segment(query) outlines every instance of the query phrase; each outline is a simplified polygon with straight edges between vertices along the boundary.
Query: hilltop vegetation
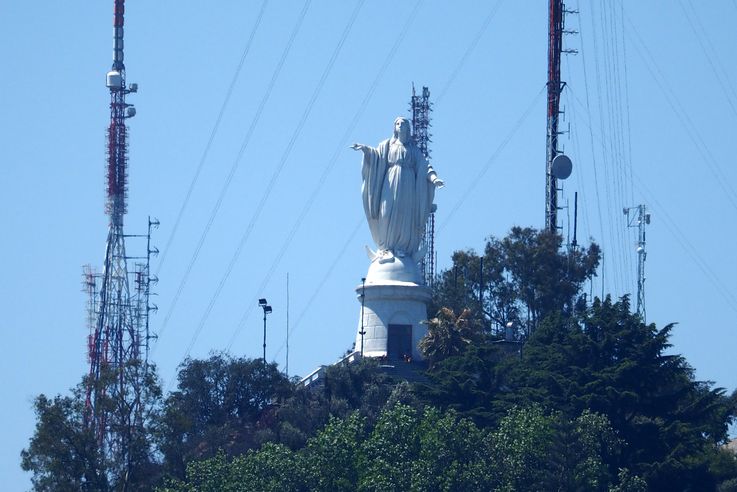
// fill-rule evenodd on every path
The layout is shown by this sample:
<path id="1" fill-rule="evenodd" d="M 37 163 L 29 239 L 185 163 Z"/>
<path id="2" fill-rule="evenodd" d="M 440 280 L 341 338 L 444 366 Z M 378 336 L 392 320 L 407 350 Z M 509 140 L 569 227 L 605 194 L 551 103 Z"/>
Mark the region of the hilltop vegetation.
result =
<path id="1" fill-rule="evenodd" d="M 574 251 L 561 250 L 560 237 L 533 230 L 516 228 L 504 240 L 489 239 L 482 257 L 471 251 L 455 252 L 452 267 L 439 276 L 428 334 L 421 347 L 431 361 L 423 383 L 395 381 L 371 360 L 328 368 L 322 386 L 307 389 L 286 378 L 276 365 L 217 353 L 205 360 L 186 360 L 179 369 L 177 390 L 162 396 L 155 379 L 150 380 L 150 413 L 145 430 L 147 446 L 136 454 L 135 470 L 126 476 L 112 463 L 106 463 L 82 424 L 84 393 L 80 388 L 68 396 L 36 398 L 37 429 L 22 457 L 22 468 L 32 472 L 35 490 L 122 490 L 127 481 L 128 490 L 195 491 L 411 490 L 486 491 L 558 490 L 629 491 L 654 490 L 737 490 L 737 457 L 721 447 L 736 413 L 737 396 L 696 379 L 685 358 L 668 351 L 672 325 L 645 324 L 632 312 L 627 298 L 586 300 L 581 288 L 595 271 L 600 255 L 597 245 Z"/>

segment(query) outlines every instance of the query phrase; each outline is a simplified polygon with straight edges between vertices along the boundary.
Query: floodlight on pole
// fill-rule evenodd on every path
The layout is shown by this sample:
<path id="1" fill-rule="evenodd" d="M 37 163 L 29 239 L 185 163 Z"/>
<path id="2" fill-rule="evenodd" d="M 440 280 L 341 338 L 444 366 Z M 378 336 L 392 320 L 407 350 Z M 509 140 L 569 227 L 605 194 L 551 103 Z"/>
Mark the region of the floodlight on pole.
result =
<path id="1" fill-rule="evenodd" d="M 259 306 L 262 307 L 264 315 L 263 318 L 263 362 L 266 366 L 266 345 L 267 323 L 267 314 L 272 314 L 272 307 L 270 306 L 265 298 L 260 298 L 258 302 Z"/>

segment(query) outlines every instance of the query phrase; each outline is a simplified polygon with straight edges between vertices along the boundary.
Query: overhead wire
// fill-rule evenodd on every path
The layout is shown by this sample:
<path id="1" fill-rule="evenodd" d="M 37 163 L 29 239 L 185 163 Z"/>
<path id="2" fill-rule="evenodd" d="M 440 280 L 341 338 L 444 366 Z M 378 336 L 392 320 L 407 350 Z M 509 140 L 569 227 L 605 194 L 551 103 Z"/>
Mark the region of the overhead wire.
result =
<path id="1" fill-rule="evenodd" d="M 359 0 L 356 5 L 332 53 L 291 137 L 279 161 L 245 230 L 239 241 L 237 246 L 199 322 L 185 353 L 185 358 L 194 346 L 210 314 L 245 246 L 255 225 L 259 218 L 279 176 L 283 169 L 306 122 L 345 43 L 365 0 Z M 290 244 L 292 233 L 285 243 Z"/>
<path id="2" fill-rule="evenodd" d="M 592 169 L 594 178 L 594 184 L 596 203 L 596 208 L 599 221 L 600 237 L 600 241 L 605 241 L 604 226 L 604 222 L 602 210 L 602 204 L 599 180 L 597 169 L 598 169 L 593 134 L 593 129 L 589 124 L 589 135 L 590 141 Z M 591 109 L 589 83 L 589 78 L 587 70 L 586 57 L 586 51 L 584 46 L 583 22 L 579 22 L 580 44 L 580 52 L 582 60 L 582 66 L 584 77 L 585 101 L 585 107 L 589 120 L 592 120 Z M 577 9 L 580 13 L 580 5 L 577 4 Z M 571 88 L 569 86 L 569 92 L 573 92 Z"/>
<path id="3" fill-rule="evenodd" d="M 682 0 L 677 1 L 689 24 L 714 75 L 717 80 L 734 115 L 737 116 L 737 107 L 733 98 L 737 100 L 737 95 L 734 89 L 731 85 L 724 69 L 718 58 L 717 53 L 710 41 L 706 31 L 698 18 L 697 11 L 693 8 L 693 4 L 689 1 L 689 6 L 693 9 L 693 13 L 689 13 L 684 5 Z M 717 64 L 722 71 L 724 75 L 717 69 Z M 704 43 L 709 43 L 708 50 Z M 697 30 L 697 24 L 700 30 Z"/>
<path id="4" fill-rule="evenodd" d="M 628 179 L 628 157 L 625 143 L 626 135 L 626 130 L 624 122 L 624 103 L 622 86 L 626 84 L 622 79 L 622 53 L 619 40 L 623 34 L 620 28 L 623 24 L 623 20 L 619 19 L 617 14 L 619 10 L 614 3 L 609 3 L 609 12 L 612 43 L 611 42 L 613 69 L 613 89 L 615 102 L 613 119 L 616 130 L 617 165 L 620 189 L 619 194 L 619 204 L 621 209 L 635 205 L 627 200 L 632 193 L 630 183 Z M 623 259 L 623 286 L 626 292 L 631 292 L 637 285 L 635 257 L 634 253 L 636 242 L 633 238 L 634 229 L 630 228 L 625 214 L 618 214 L 615 210 L 615 214 L 619 219 L 619 225 L 617 229 L 621 234 L 621 241 L 620 245 Z"/>
<path id="5" fill-rule="evenodd" d="M 323 276 L 313 294 L 297 320 L 289 331 L 289 337 L 299 328 L 301 322 L 334 270 L 334 266 L 344 254 L 348 246 L 353 240 L 364 220 L 359 220 L 356 226 L 351 233 L 341 249 L 335 261 Z M 494 6 L 477 33 L 474 37 L 470 45 L 465 51 L 461 60 L 456 66 L 449 79 L 444 86 L 441 96 L 445 95 L 453 81 L 464 65 L 470 54 L 475 48 L 501 3 L 501 1 Z M 307 206 L 302 208 L 302 215 L 295 224 L 287 240 L 283 245 L 279 257 L 280 258 L 302 220 L 311 207 L 311 206 L 318 192 L 314 192 Z M 326 168 L 321 177 L 318 189 L 322 186 L 327 176 L 344 145 L 340 144 L 334 153 L 330 165 Z M 347 131 L 342 140 L 346 141 L 355 127 L 354 123 L 348 132 Z M 253 308 L 251 306 L 244 315 L 243 320 L 247 319 L 250 313 Z M 235 332 L 227 349 L 230 349 L 236 338 Z M 279 355 L 285 344 L 281 345 L 275 354 L 275 357 Z M 268 282 L 268 275 L 259 289 L 262 289 Z M 414 13 L 408 20 L 408 24 L 414 16 Z M 354 118 L 357 124 L 358 112 Z M 387 61 L 384 65 L 389 65 Z M 415 7 L 419 7 L 419 3 Z M 374 83 L 378 83 L 378 79 Z"/>
<path id="6" fill-rule="evenodd" d="M 663 94 L 667 102 L 686 130 L 687 134 L 694 144 L 699 153 L 732 206 L 737 210 L 737 193 L 716 159 L 711 152 L 709 147 L 704 141 L 700 133 L 675 93 L 668 84 L 667 79 L 662 73 L 654 57 L 631 20 L 626 17 L 634 36 L 636 50 L 644 62 L 646 67 Z"/>
<path id="7" fill-rule="evenodd" d="M 622 60 L 624 79 L 622 82 L 624 86 L 624 107 L 626 118 L 625 122 L 626 128 L 626 150 L 627 154 L 626 167 L 627 177 L 629 188 L 629 206 L 636 206 L 634 191 L 634 173 L 631 124 L 631 111 L 629 85 L 628 59 L 624 17 L 624 6 L 620 1 L 620 5 Z M 633 244 L 639 240 L 636 228 L 628 228 L 632 233 L 630 237 Z"/>
<path id="8" fill-rule="evenodd" d="M 157 276 L 162 269 L 172 245 L 185 210 L 187 207 L 192 194 L 198 180 L 223 117 L 248 54 L 249 54 L 255 35 L 262 20 L 268 0 L 263 0 L 255 21 L 242 52 L 240 59 L 227 90 L 223 101 L 196 169 L 179 210 L 165 246 L 161 253 L 157 268 Z"/>
<path id="9" fill-rule="evenodd" d="M 447 226 L 451 219 L 461 207 L 472 193 L 475 188 L 481 183 L 483 178 L 508 144 L 512 139 L 525 121 L 530 115 L 545 92 L 547 86 L 544 84 L 537 94 L 532 99 L 530 103 L 507 135 L 500 143 L 495 150 L 480 169 L 461 195 L 461 197 L 454 205 L 438 226 L 437 230 L 440 232 Z"/>
<path id="10" fill-rule="evenodd" d="M 436 104 L 442 100 L 446 94 L 449 88 L 455 80 L 457 76 L 466 63 L 469 57 L 476 48 L 481 38 L 482 38 L 499 9 L 504 1 L 505 0 L 498 0 L 492 7 L 482 23 L 481 26 L 475 35 L 459 61 L 454 68 L 435 101 Z"/>
<path id="11" fill-rule="evenodd" d="M 687 236 L 680 228 L 677 222 L 672 218 L 668 212 L 668 207 L 664 206 L 657 198 L 657 197 L 633 169 L 634 182 L 641 192 L 648 200 L 649 204 L 654 204 L 657 208 L 658 216 L 662 215 L 665 220 L 664 222 L 669 231 L 692 261 L 702 272 L 705 276 L 720 293 L 734 310 L 737 311 L 737 297 L 713 270 L 699 252 L 697 248 L 692 245 Z M 601 148 L 605 150 L 604 138 L 598 135 L 594 135 Z M 591 120 L 585 120 L 584 124 L 593 130 L 593 124 Z M 583 103 L 577 98 L 573 99 L 584 109 Z"/>
<path id="12" fill-rule="evenodd" d="M 577 209 L 581 216 L 580 228 L 575 225 L 579 229 L 586 232 L 586 237 L 592 237 L 592 228 L 589 217 L 588 194 L 588 189 L 586 186 L 586 165 L 578 165 L 574 178 L 576 181 L 576 188 L 581 206 Z M 583 163 L 583 155 L 581 149 L 581 142 L 575 119 L 575 112 L 565 111 L 570 123 L 569 137 L 572 141 L 573 147 L 571 154 L 576 162 Z M 566 80 L 569 81 L 573 80 L 571 66 L 569 62 L 566 66 L 567 75 Z M 566 83 L 567 90 L 571 90 L 572 84 Z M 578 230 L 574 230 L 574 236 L 578 236 Z"/>
<path id="13" fill-rule="evenodd" d="M 619 152 L 621 160 L 621 175 L 622 189 L 621 200 L 622 208 L 635 206 L 634 199 L 633 181 L 631 177 L 632 157 L 628 151 L 629 129 L 629 109 L 628 102 L 625 98 L 627 80 L 623 76 L 623 67 L 626 63 L 623 46 L 624 31 L 623 8 L 616 9 L 616 4 L 611 4 L 611 13 L 613 20 L 616 60 L 616 81 L 618 106 L 617 119 L 619 130 Z M 626 274 L 625 279 L 629 288 L 635 290 L 638 282 L 637 275 L 636 247 L 637 241 L 635 228 L 630 227 L 627 216 L 623 214 L 619 216 L 622 225 L 624 241 L 623 250 L 626 260 Z"/>
<path id="14" fill-rule="evenodd" d="M 241 161 L 243 155 L 250 142 L 252 136 L 270 96 L 305 17 L 312 0 L 306 0 L 293 28 L 275 69 L 260 102 L 256 112 L 244 137 L 241 146 L 219 193 L 218 197 L 200 237 L 175 294 L 168 311 L 163 321 L 159 336 L 164 332 L 191 273 L 192 269 L 198 258 L 203 245 L 222 204 L 224 198 Z"/>
<path id="15" fill-rule="evenodd" d="M 423 0 L 417 0 L 414 6 L 398 35 L 352 119 L 335 148 L 331 158 L 322 173 L 316 187 L 313 191 L 305 206 L 303 206 L 299 217 L 293 226 L 287 239 L 283 244 L 277 256 L 266 275 L 252 297 L 254 298 L 265 288 L 290 244 L 291 240 L 314 203 L 322 188 L 328 176 L 334 167 L 341 153 L 345 148 L 348 141 L 369 103 L 378 85 L 395 56 L 418 12 Z M 227 346 L 227 351 L 231 348 L 241 331 L 246 326 L 246 322 L 254 308 L 253 302 L 247 307 L 235 329 Z"/>
<path id="16" fill-rule="evenodd" d="M 332 275 L 336 267 L 345 254 L 348 248 L 355 238 L 363 224 L 363 219 L 359 219 L 352 231 L 348 236 L 340 250 L 331 263 L 330 266 L 313 290 L 312 294 L 305 305 L 296 321 L 290 329 L 288 337 L 291 337 L 302 321 L 308 312 L 312 311 L 312 306 L 324 287 L 327 281 Z M 286 340 L 278 348 L 274 354 L 274 358 L 277 358 L 286 345 Z"/>
<path id="17" fill-rule="evenodd" d="M 623 3 L 620 3 L 621 26 L 622 34 L 621 38 L 622 48 L 622 55 L 624 72 L 625 104 L 625 112 L 627 117 L 626 121 L 627 147 L 627 168 L 629 172 L 630 198 L 631 204 L 635 205 L 634 190 L 634 185 L 632 157 L 631 121 L 630 114 L 629 79 L 627 65 L 627 58 L 626 39 L 624 21 L 624 8 Z"/>
<path id="18" fill-rule="evenodd" d="M 699 269 L 720 294 L 732 310 L 737 314 L 737 296 L 731 291 L 729 286 L 725 283 L 709 265 L 699 252 L 697 248 L 690 242 L 687 235 L 678 227 L 677 222 L 668 214 L 668 207 L 663 206 L 644 183 L 644 181 L 638 178 L 637 182 L 644 193 L 649 196 L 650 202 L 655 204 L 658 216 L 664 219 L 663 223 L 692 261 Z"/>
<path id="19" fill-rule="evenodd" d="M 613 217 L 611 204 L 615 202 L 615 194 L 611 186 L 614 178 L 611 163 L 611 144 L 601 155 L 604 173 L 604 187 L 605 202 L 608 206 L 604 208 L 608 230 L 608 244 L 611 249 L 609 254 L 605 256 L 603 262 L 609 261 L 609 273 L 606 277 L 612 279 L 611 284 L 613 288 L 606 289 L 617 293 L 621 292 L 621 270 L 619 260 L 620 256 L 616 230 L 616 221 Z M 596 87 L 596 97 L 598 109 L 599 123 L 602 133 L 606 133 L 608 119 L 605 117 L 609 114 L 605 111 L 606 106 L 602 100 L 602 91 L 606 97 L 610 92 L 602 87 L 602 80 L 606 73 L 603 76 L 599 61 L 604 56 L 599 56 L 599 49 L 597 39 L 597 31 L 593 13 L 595 2 L 590 3 L 592 13 L 591 19 L 592 33 L 592 40 L 594 48 L 594 60 Z M 605 39 L 606 35 L 601 37 Z"/>

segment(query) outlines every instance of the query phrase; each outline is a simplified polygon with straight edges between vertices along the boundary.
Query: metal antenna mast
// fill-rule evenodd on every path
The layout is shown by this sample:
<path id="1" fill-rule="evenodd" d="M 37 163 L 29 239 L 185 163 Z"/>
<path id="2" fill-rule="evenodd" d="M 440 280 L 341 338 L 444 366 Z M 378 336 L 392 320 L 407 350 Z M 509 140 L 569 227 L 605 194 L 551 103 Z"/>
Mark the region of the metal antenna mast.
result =
<path id="1" fill-rule="evenodd" d="M 558 231 L 557 216 L 558 209 L 557 180 L 567 178 L 566 172 L 561 173 L 554 163 L 555 158 L 560 154 L 558 143 L 558 136 L 563 132 L 559 132 L 560 96 L 565 84 L 561 79 L 561 58 L 563 53 L 575 53 L 577 50 L 563 50 L 563 35 L 575 33 L 575 31 L 566 31 L 564 26 L 566 13 L 575 13 L 575 11 L 566 10 L 562 0 L 549 0 L 549 28 L 548 61 L 547 102 L 546 179 L 545 229 L 555 233 Z M 570 159 L 567 164 L 562 167 L 566 168 L 570 167 Z M 567 170 L 568 176 L 571 170 Z"/>
<path id="2" fill-rule="evenodd" d="M 430 94 L 429 88 L 423 86 L 421 96 L 416 95 L 414 84 L 413 83 L 412 90 L 411 106 L 412 116 L 413 138 L 416 144 L 427 160 L 430 156 L 429 143 L 431 140 L 429 131 L 430 123 L 430 113 L 432 109 L 432 105 L 429 100 Z M 422 243 L 425 248 L 425 255 L 420 265 L 424 280 L 427 285 L 432 287 L 434 281 L 436 265 L 436 257 L 434 244 L 435 234 L 435 206 L 433 203 L 433 208 L 425 226 L 425 232 L 423 238 Z"/>
<path id="3" fill-rule="evenodd" d="M 158 227 L 158 221 L 149 219 L 147 234 L 135 236 L 124 234 L 124 216 L 127 211 L 127 157 L 128 148 L 126 119 L 135 116 L 135 108 L 126 102 L 126 95 L 137 92 L 137 83 L 126 86 L 123 44 L 125 0 L 114 0 L 113 35 L 113 65 L 106 77 L 106 85 L 110 93 L 110 120 L 107 132 L 107 186 L 106 213 L 110 219 L 102 273 L 98 274 L 86 266 L 84 273 L 84 286 L 89 296 L 88 309 L 89 334 L 88 351 L 90 368 L 87 383 L 85 424 L 94 432 L 105 458 L 116 467 L 123 478 L 129 476 L 135 452 L 133 448 L 142 437 L 143 413 L 142 400 L 145 379 L 148 371 L 149 327 L 149 314 L 158 308 L 150 304 L 151 286 L 158 279 L 150 277 L 150 257 L 159 253 L 150 243 L 151 229 Z M 126 256 L 125 237 L 146 237 L 146 255 L 137 257 Z M 128 269 L 128 259 L 137 260 L 131 273 Z M 129 274 L 134 282 L 134 289 L 129 288 Z"/>
<path id="4" fill-rule="evenodd" d="M 637 293 L 636 312 L 641 318 L 643 322 L 646 322 L 645 295 L 645 262 L 647 254 L 646 249 L 646 235 L 645 226 L 650 224 L 651 217 L 644 204 L 634 207 L 624 208 L 623 212 L 628 217 L 628 228 L 637 228 L 638 232 L 637 251 L 638 256 L 637 275 Z"/>

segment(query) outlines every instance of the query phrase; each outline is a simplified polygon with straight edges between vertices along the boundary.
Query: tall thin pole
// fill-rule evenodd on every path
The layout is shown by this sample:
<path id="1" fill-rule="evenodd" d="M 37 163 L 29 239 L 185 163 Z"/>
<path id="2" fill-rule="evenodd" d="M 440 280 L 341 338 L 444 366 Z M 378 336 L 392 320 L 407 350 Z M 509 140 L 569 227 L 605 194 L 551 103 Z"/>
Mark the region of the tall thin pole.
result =
<path id="1" fill-rule="evenodd" d="M 482 312 L 478 314 L 483 314 L 483 300 L 484 288 L 483 265 L 483 256 L 480 256 L 479 259 L 479 308 Z"/>
<path id="2" fill-rule="evenodd" d="M 361 345 L 360 350 L 361 356 L 363 359 L 364 351 L 364 336 L 366 332 L 365 329 L 364 319 L 365 319 L 364 315 L 365 299 L 365 284 L 366 278 L 362 278 L 362 282 L 361 305 L 361 329 L 360 333 L 361 337 Z"/>
<path id="3" fill-rule="evenodd" d="M 578 205 L 577 207 L 578 199 L 578 194 L 577 190 L 574 194 L 574 217 L 573 238 L 572 245 L 574 249 L 577 247 L 577 225 Z"/>
<path id="4" fill-rule="evenodd" d="M 261 298 L 258 302 L 259 306 L 263 309 L 263 363 L 266 367 L 266 346 L 267 324 L 267 314 L 271 314 L 272 309 L 265 298 Z"/>
<path id="5" fill-rule="evenodd" d="M 288 379 L 289 373 L 289 274 L 287 271 L 286 278 L 286 352 L 285 371 Z"/>
<path id="6" fill-rule="evenodd" d="M 263 357 L 264 365 L 266 365 L 266 337 L 267 333 L 266 326 L 266 311 L 264 308 L 263 325 Z"/>

